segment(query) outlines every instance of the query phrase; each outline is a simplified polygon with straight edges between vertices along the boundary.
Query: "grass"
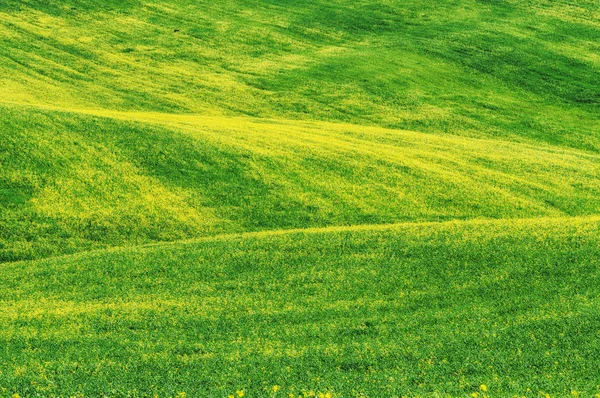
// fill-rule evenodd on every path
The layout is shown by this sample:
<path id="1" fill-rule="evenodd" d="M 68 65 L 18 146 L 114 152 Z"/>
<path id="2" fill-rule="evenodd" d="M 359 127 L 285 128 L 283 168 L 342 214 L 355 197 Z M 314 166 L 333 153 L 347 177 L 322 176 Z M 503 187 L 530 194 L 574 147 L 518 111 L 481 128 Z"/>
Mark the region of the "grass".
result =
<path id="1" fill-rule="evenodd" d="M 600 204 L 600 8 L 597 0 L 501 0 L 403 0 L 193 1 L 3 0 L 0 7 L 0 397 L 145 396 L 289 397 L 434 396 L 592 396 L 600 393 L 597 373 Z"/>
<path id="2" fill-rule="evenodd" d="M 95 252 L 4 266 L 0 291 L 2 332 L 1 381 L 5 393 L 19 392 L 25 396 L 80 395 L 89 396 L 172 396 L 183 391 L 189 396 L 226 396 L 242 389 L 248 397 L 272 396 L 272 385 L 281 386 L 280 395 L 310 396 L 310 391 L 346 396 L 468 396 L 485 385 L 490 396 L 567 396 L 573 391 L 587 397 L 599 392 L 596 362 L 599 352 L 598 317 L 600 220 L 596 217 L 560 219 L 548 218 L 513 221 L 472 221 L 322 229 L 224 236 L 189 242 Z"/>
<path id="3" fill-rule="evenodd" d="M 224 1 L 130 1 L 126 3 L 86 0 L 64 0 L 53 2 L 5 0 L 0 10 L 0 41 L 1 73 L 9 77 L 0 84 L 0 97 L 17 102 L 126 110 L 337 121 L 429 132 L 473 136 L 520 138 L 598 151 L 599 58 L 597 45 L 600 33 L 597 1 L 486 1 L 470 0 L 424 3 L 420 0 L 400 1 L 297 1 L 284 3 L 264 0 Z"/>
<path id="4" fill-rule="evenodd" d="M 598 214 L 600 207 L 600 155 L 542 145 L 517 144 L 507 141 L 444 136 L 343 124 L 194 116 L 133 112 L 86 111 L 77 113 L 6 105 L 4 112 L 3 167 L 0 178 L 4 183 L 2 202 L 6 221 L 0 233 L 0 257 L 5 261 L 32 258 L 104 247 L 191 238 L 222 233 L 308 227 L 483 218 L 506 218 Z"/>

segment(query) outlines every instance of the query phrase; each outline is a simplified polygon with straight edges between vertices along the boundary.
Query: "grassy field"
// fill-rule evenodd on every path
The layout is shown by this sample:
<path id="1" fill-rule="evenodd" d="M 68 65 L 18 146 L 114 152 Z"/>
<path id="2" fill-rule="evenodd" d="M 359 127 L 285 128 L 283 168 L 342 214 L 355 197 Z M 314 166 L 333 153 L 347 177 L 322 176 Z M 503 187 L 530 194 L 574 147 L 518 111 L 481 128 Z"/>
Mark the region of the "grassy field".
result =
<path id="1" fill-rule="evenodd" d="M 93 111 L 82 113 L 33 109 L 20 106 L 4 106 L 2 174 L 4 185 L 0 202 L 6 210 L 5 227 L 0 233 L 0 259 L 5 261 L 37 258 L 95 248 L 198 237 L 223 233 L 337 225 L 379 224 L 406 221 L 438 221 L 456 219 L 591 215 L 600 213 L 600 155 L 545 145 L 518 144 L 507 141 L 446 136 L 333 123 L 192 116 L 149 113 Z"/>
<path id="2" fill-rule="evenodd" d="M 388 397 L 415 396 L 528 397 L 600 395 L 600 5 L 599 0 L 442 0 L 434 2 L 419 0 L 222 0 L 3 0 L 0 9 L 0 397 L 152 397 Z"/>
<path id="3" fill-rule="evenodd" d="M 545 218 L 514 221 L 472 221 L 330 228 L 231 235 L 198 241 L 102 251 L 4 266 L 0 290 L 0 322 L 5 326 L 0 337 L 0 383 L 27 396 L 78 396 L 174 396 L 182 392 L 190 396 L 227 396 L 243 390 L 248 397 L 331 394 L 337 396 L 467 396 L 473 393 L 492 396 L 592 395 L 599 391 L 597 369 L 600 346 L 598 319 L 600 304 L 600 217 L 565 219 Z"/>

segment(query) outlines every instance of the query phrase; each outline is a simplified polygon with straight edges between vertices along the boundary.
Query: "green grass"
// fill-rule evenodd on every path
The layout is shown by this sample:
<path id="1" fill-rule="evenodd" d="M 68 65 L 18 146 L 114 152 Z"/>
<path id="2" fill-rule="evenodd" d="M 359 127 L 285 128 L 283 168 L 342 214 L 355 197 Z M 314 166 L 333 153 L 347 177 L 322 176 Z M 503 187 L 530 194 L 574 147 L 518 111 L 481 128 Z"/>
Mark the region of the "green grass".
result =
<path id="1" fill-rule="evenodd" d="M 1 335 L 0 381 L 5 393 L 19 392 L 25 396 L 81 395 L 90 396 L 172 396 L 183 391 L 190 396 L 226 396 L 243 389 L 248 397 L 269 396 L 273 384 L 283 387 L 278 396 L 331 392 L 337 396 L 467 396 L 485 385 L 490 396 L 567 396 L 574 390 L 587 397 L 599 392 L 597 368 L 600 340 L 598 324 L 600 284 L 600 220 L 596 218 L 453 222 L 247 234 L 210 238 L 201 241 L 102 251 L 4 266 L 0 290 L 0 322 L 6 325 Z"/>
<path id="2" fill-rule="evenodd" d="M 60 104 L 66 107 L 95 107 L 124 110 L 143 110 L 277 118 L 341 121 L 421 131 L 476 136 L 521 138 L 598 151 L 600 64 L 598 49 L 600 30 L 597 0 L 569 1 L 537 0 L 525 3 L 514 0 L 490 1 L 473 0 L 425 2 L 419 0 L 399 1 L 351 0 L 282 2 L 262 0 L 214 1 L 129 1 L 125 3 L 87 0 L 35 1 L 5 0 L 0 8 L 0 74 L 7 76 L 0 85 L 0 95 L 6 100 L 30 103 Z"/>
<path id="3" fill-rule="evenodd" d="M 0 202 L 5 215 L 4 229 L 0 230 L 0 260 L 11 261 L 111 246 L 200 237 L 219 233 L 339 225 L 379 224 L 406 221 L 437 221 L 455 219 L 590 215 L 600 213 L 600 155 L 542 145 L 535 146 L 495 140 L 455 137 L 339 124 L 309 123 L 241 118 L 209 118 L 163 114 L 95 112 L 99 115 L 40 110 L 16 106 L 2 108 L 4 138 L 1 142 L 3 167 L 0 176 L 5 187 Z"/>
<path id="4" fill-rule="evenodd" d="M 301 397 L 487 396 L 592 396 L 600 393 L 597 370 L 599 338 L 600 144 L 600 5 L 597 0 L 439 0 L 294 0 L 130 0 L 3 0 L 0 9 L 0 396 L 41 397 L 99 396 L 120 397 L 227 396 L 243 390 L 247 397 Z"/>

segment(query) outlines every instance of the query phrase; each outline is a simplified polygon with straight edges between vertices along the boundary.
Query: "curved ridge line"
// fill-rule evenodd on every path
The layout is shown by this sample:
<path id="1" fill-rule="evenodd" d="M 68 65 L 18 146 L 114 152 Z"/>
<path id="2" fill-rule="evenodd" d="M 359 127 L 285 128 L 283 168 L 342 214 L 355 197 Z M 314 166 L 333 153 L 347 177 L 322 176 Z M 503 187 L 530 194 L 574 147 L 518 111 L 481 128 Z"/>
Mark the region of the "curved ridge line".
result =
<path id="1" fill-rule="evenodd" d="M 457 219 L 441 221 L 401 222 L 397 223 L 342 225 L 334 226 L 299 228 L 252 231 L 228 233 L 171 241 L 152 242 L 136 245 L 117 246 L 97 249 L 30 260 L 21 260 L 13 262 L 0 263 L 0 267 L 4 265 L 12 265 L 35 262 L 51 261 L 66 258 L 73 258 L 91 256 L 104 253 L 108 254 L 124 252 L 131 250 L 140 250 L 181 245 L 188 245 L 211 242 L 225 241 L 235 239 L 265 238 L 296 234 L 312 234 L 327 233 L 394 230 L 398 228 L 419 226 L 426 227 L 452 225 L 481 225 L 490 224 L 495 225 L 509 222 L 518 223 L 561 221 L 579 221 L 600 222 L 600 215 L 588 215 L 585 216 L 543 217 L 521 218 L 500 218 L 496 219 L 484 218 L 461 220 Z"/>
<path id="2" fill-rule="evenodd" d="M 47 104 L 10 101 L 0 100 L 0 105 L 18 107 L 31 108 L 50 112 L 67 113 L 108 119 L 126 122 L 132 122 L 169 128 L 182 129 L 184 124 L 194 123 L 200 120 L 209 124 L 218 121 L 236 121 L 241 123 L 281 125 L 313 129 L 324 127 L 329 127 L 333 129 L 338 129 L 342 127 L 368 129 L 374 131 L 385 131 L 391 133 L 400 133 L 421 136 L 425 138 L 435 137 L 439 139 L 496 143 L 523 147 L 545 152 L 570 154 L 587 158 L 598 159 L 599 154 L 578 148 L 561 146 L 533 139 L 516 138 L 512 139 L 486 136 L 476 137 L 454 134 L 427 133 L 422 131 L 401 129 L 376 125 L 368 125 L 309 119 L 261 118 L 246 116 L 209 115 L 194 113 L 170 113 L 154 111 L 124 111 L 102 108 L 75 108 L 63 107 Z"/>

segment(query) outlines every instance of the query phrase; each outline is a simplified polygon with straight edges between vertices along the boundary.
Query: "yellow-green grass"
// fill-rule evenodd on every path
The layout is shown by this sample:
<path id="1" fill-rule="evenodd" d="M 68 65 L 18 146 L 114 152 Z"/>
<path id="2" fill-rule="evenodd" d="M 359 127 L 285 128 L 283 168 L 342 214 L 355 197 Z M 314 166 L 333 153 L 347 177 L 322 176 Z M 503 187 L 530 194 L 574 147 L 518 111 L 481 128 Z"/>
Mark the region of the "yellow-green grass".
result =
<path id="1" fill-rule="evenodd" d="M 524 2 L 517 0 L 442 0 L 428 3 L 421 0 L 305 0 L 291 1 L 255 0 L 217 1 L 167 0 L 104 1 L 94 0 L 62 0 L 56 1 L 4 0 L 0 6 L 0 100 L 34 104 L 57 104 L 70 108 L 86 107 L 125 110 L 135 110 L 312 120 L 340 121 L 436 133 L 526 139 L 598 151 L 600 66 L 599 48 L 600 12 L 596 0 L 539 0 Z"/>
<path id="2" fill-rule="evenodd" d="M 598 320 L 600 304 L 600 217 L 399 224 L 375 227 L 346 227 L 221 236 L 190 242 L 101 251 L 4 265 L 0 288 L 0 370 L 0 390 L 3 395 L 40 396 L 174 396 L 185 391 L 187 396 L 225 397 L 241 389 L 247 397 L 274 396 L 273 385 L 282 387 L 277 396 L 311 396 L 310 391 L 341 397 L 364 396 L 467 396 L 477 392 L 482 396 L 568 396 L 573 391 L 585 397 L 600 392 L 597 368 L 600 343 Z"/>
<path id="3" fill-rule="evenodd" d="M 127 0 L 4 0 L 0 2 L 0 397 L 148 397 L 152 396 L 263 397 L 528 396 L 592 396 L 599 393 L 600 320 L 600 8 L 597 0 L 438 0 Z"/>
<path id="4" fill-rule="evenodd" d="M 505 218 L 599 214 L 600 202 L 600 155 L 548 145 L 437 135 L 344 124 L 257 119 L 93 110 L 62 111 L 20 106 L 3 106 L 2 110 L 0 150 L 0 204 L 3 216 L 0 232 L 1 258 L 4 262 L 110 246 L 191 238 L 219 233 L 327 226 L 482 218 Z"/>

